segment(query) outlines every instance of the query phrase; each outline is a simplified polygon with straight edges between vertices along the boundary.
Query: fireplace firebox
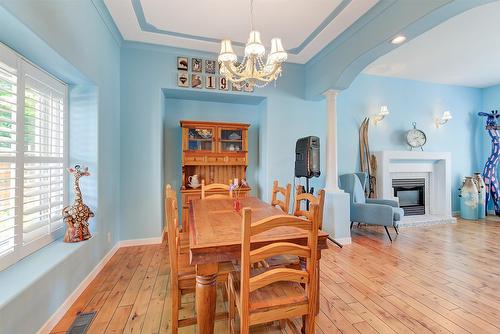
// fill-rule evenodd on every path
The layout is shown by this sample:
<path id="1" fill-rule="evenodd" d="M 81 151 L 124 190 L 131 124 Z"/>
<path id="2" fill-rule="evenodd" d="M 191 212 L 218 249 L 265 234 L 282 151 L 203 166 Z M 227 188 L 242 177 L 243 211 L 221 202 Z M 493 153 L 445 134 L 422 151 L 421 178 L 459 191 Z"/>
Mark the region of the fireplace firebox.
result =
<path id="1" fill-rule="evenodd" d="M 399 202 L 400 206 L 404 211 L 405 216 L 424 215 L 425 213 L 425 178 L 406 178 L 404 179 L 392 179 L 392 186 L 394 190 L 394 196 L 399 198 Z"/>

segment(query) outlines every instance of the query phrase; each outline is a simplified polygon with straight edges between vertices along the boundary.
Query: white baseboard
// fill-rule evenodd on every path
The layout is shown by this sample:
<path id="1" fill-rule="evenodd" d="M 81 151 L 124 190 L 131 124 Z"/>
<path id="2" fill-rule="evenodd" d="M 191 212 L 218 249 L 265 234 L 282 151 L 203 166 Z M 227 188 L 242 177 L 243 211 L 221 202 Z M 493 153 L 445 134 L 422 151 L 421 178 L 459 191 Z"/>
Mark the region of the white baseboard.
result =
<path id="1" fill-rule="evenodd" d="M 135 246 L 142 245 L 157 244 L 162 242 L 162 237 L 154 237 L 151 238 L 123 240 L 116 243 L 115 245 L 94 268 L 64 302 L 39 330 L 36 334 L 48 334 L 53 328 L 62 318 L 64 316 L 71 306 L 92 281 L 96 277 L 106 264 L 117 251 L 121 247 Z"/>
<path id="2" fill-rule="evenodd" d="M 162 242 L 162 237 L 154 237 L 150 238 L 136 239 L 122 240 L 118 242 L 119 247 L 125 247 L 142 245 L 159 244 Z"/>

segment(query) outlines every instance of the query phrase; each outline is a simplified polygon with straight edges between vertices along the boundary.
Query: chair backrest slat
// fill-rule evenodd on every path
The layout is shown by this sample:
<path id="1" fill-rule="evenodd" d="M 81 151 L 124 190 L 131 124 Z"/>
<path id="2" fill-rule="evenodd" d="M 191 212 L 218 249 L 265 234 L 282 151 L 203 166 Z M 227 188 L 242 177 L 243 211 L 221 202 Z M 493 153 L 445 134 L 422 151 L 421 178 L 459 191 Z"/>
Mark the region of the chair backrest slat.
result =
<path id="1" fill-rule="evenodd" d="M 324 188 L 320 190 L 317 197 L 312 194 L 306 193 L 302 193 L 302 186 L 297 186 L 295 198 L 295 201 L 293 215 L 300 217 L 305 217 L 308 219 L 312 219 L 313 213 L 309 210 L 301 210 L 301 203 L 304 202 L 309 201 L 310 205 L 314 204 L 318 205 L 319 217 L 318 225 L 320 230 L 322 229 L 323 217 L 324 204 L 325 198 L 325 193 Z"/>
<path id="2" fill-rule="evenodd" d="M 252 264 L 266 259 L 276 255 L 284 254 L 302 257 L 305 258 L 310 257 L 310 251 L 309 247 L 296 244 L 288 242 L 277 242 L 261 247 L 250 252 L 250 261 Z"/>
<path id="3" fill-rule="evenodd" d="M 205 181 L 203 180 L 202 179 L 201 193 L 201 197 L 202 199 L 209 198 L 215 199 L 216 198 L 232 198 L 232 192 L 230 186 L 225 184 L 219 183 L 215 183 L 207 185 L 205 185 Z M 206 192 L 211 190 L 218 190 L 227 191 L 227 195 L 223 194 L 209 194 Z"/>
<path id="4" fill-rule="evenodd" d="M 278 182 L 276 179 L 273 184 L 272 197 L 271 205 L 274 206 L 278 206 L 286 213 L 290 212 L 289 211 L 290 200 L 291 188 L 291 184 L 287 184 L 286 188 L 282 187 L 279 187 Z M 282 194 L 285 200 L 281 200 L 277 198 L 278 193 Z"/>
<path id="5" fill-rule="evenodd" d="M 268 285 L 277 282 L 281 281 L 294 282 L 305 284 L 309 283 L 309 275 L 307 271 L 300 270 L 287 268 L 276 268 L 265 272 L 249 279 L 249 291 L 251 292 Z"/>
<path id="6" fill-rule="evenodd" d="M 312 224 L 310 220 L 300 217 L 293 216 L 289 215 L 276 215 L 261 220 L 251 225 L 251 234 L 254 235 L 261 233 L 274 228 L 285 226 L 291 226 L 302 229 L 307 230 L 311 230 Z"/>

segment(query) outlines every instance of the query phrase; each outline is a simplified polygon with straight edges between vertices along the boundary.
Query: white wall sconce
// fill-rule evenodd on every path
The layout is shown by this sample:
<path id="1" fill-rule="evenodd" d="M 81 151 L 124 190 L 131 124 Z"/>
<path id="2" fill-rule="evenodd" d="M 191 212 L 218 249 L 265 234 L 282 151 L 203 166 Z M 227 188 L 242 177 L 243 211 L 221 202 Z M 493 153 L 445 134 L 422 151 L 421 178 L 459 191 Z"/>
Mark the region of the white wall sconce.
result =
<path id="1" fill-rule="evenodd" d="M 373 120 L 375 124 L 377 124 L 383 120 L 389 113 L 388 107 L 385 105 L 384 105 L 380 107 L 380 110 L 378 114 L 374 116 L 373 115 Z"/>
<path id="2" fill-rule="evenodd" d="M 450 111 L 444 111 L 442 117 L 440 118 L 436 118 L 435 123 L 437 128 L 439 128 L 446 124 L 451 118 L 452 120 L 452 116 Z"/>

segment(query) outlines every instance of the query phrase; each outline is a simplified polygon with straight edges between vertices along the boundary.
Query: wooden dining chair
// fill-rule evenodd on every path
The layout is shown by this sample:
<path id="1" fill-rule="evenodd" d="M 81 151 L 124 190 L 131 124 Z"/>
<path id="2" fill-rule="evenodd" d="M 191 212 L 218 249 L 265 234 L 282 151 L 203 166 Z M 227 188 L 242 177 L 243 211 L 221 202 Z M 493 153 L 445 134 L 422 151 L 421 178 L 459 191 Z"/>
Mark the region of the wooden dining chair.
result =
<path id="1" fill-rule="evenodd" d="M 291 184 L 287 183 L 286 188 L 282 187 L 279 187 L 278 182 L 276 179 L 273 184 L 271 205 L 274 206 L 279 206 L 283 211 L 284 212 L 288 214 L 289 212 L 290 197 L 291 191 Z M 283 196 L 283 200 L 278 199 L 278 194 L 281 194 Z"/>
<path id="2" fill-rule="evenodd" d="M 187 253 L 189 250 L 189 234 L 187 229 L 183 229 L 181 233 L 181 228 L 178 223 L 178 209 L 177 194 L 170 184 L 167 184 L 165 188 L 165 203 L 169 199 L 173 199 L 172 206 L 173 214 L 171 220 L 174 235 L 179 238 L 180 251 L 183 253 Z M 163 237 L 163 241 L 168 240 L 168 235 L 169 221 L 166 215 Z"/>
<path id="3" fill-rule="evenodd" d="M 168 232 L 167 230 L 169 258 L 171 268 L 170 273 L 171 319 L 172 334 L 178 334 L 178 328 L 196 324 L 196 317 L 179 319 L 179 311 L 181 307 L 181 300 L 183 295 L 195 292 L 196 283 L 195 279 L 196 275 L 196 271 L 194 266 L 189 264 L 189 252 L 182 252 L 178 231 L 177 218 L 177 198 L 167 197 L 165 201 L 165 212 Z M 227 289 L 227 280 L 228 274 L 234 270 L 232 264 L 227 262 L 219 264 L 217 282 L 223 282 Z M 216 315 L 216 319 L 225 318 L 228 314 L 220 313 Z"/>
<path id="4" fill-rule="evenodd" d="M 209 185 L 205 185 L 205 181 L 203 180 L 202 179 L 201 193 L 201 197 L 202 199 L 209 198 L 213 199 L 222 198 L 233 198 L 232 193 L 230 186 L 225 184 L 219 183 L 214 183 Z M 207 191 L 209 191 L 212 190 L 227 191 L 227 194 L 208 194 Z"/>
<path id="5" fill-rule="evenodd" d="M 240 334 L 248 334 L 250 326 L 263 323 L 286 319 L 286 322 L 298 332 L 298 330 L 290 319 L 302 316 L 304 332 L 308 334 L 314 334 L 315 309 L 317 294 L 314 290 L 317 272 L 316 268 L 318 253 L 318 228 L 317 205 L 313 204 L 311 209 L 313 213 L 313 219 L 311 220 L 290 215 L 278 215 L 266 218 L 252 223 L 250 208 L 244 208 L 242 214 L 241 272 L 234 272 L 230 274 L 228 279 L 229 293 L 228 300 L 230 333 L 234 332 L 235 315 L 238 314 L 240 319 Z M 276 242 L 251 250 L 251 243 L 252 237 L 269 230 L 284 227 L 294 227 L 299 228 L 307 232 L 308 236 L 307 246 L 300 245 L 289 242 Z M 289 254 L 306 258 L 306 266 L 305 270 L 288 268 L 258 269 L 252 269 L 252 264 L 259 262 L 271 256 Z"/>
<path id="6" fill-rule="evenodd" d="M 302 192 L 302 186 L 297 186 L 295 198 L 294 203 L 294 208 L 293 215 L 300 217 L 301 216 L 311 219 L 312 214 L 311 210 L 303 209 L 303 207 L 307 207 L 307 201 L 309 201 L 309 205 L 314 204 L 318 205 L 320 213 L 319 222 L 319 229 L 322 229 L 323 217 L 324 204 L 325 198 L 325 192 L 324 188 L 319 191 L 317 196 L 312 195 L 314 194 L 306 193 Z"/>
<path id="7" fill-rule="evenodd" d="M 295 195 L 293 215 L 299 217 L 304 217 L 308 219 L 312 219 L 314 213 L 310 210 L 312 205 L 318 205 L 318 221 L 319 229 L 322 229 L 323 216 L 325 195 L 325 192 L 322 188 L 319 192 L 317 197 L 309 193 L 302 193 L 302 186 L 297 186 L 296 195 Z M 289 266 L 293 267 L 298 265 L 300 261 L 299 257 L 295 256 L 276 256 L 267 259 L 263 265 L 268 267 Z M 306 201 L 309 201 L 310 206 L 309 210 L 306 209 Z"/>

